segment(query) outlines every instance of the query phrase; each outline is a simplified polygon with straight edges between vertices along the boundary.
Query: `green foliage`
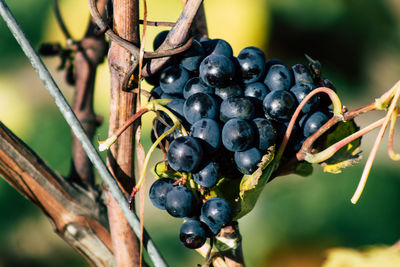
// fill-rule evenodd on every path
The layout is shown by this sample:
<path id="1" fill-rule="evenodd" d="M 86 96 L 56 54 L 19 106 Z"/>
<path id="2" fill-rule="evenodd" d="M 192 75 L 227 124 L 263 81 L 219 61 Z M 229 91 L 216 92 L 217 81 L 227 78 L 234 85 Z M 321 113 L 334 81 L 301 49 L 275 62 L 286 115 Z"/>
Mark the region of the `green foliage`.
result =
<path id="1" fill-rule="evenodd" d="M 361 142 L 361 138 L 359 138 L 346 145 L 335 153 L 334 155 L 327 160 L 321 163 L 322 168 L 325 172 L 338 173 L 342 172 L 342 169 L 348 167 L 352 166 L 358 163 L 361 159 L 360 148 Z M 359 130 L 359 127 L 355 124 L 354 120 L 350 120 L 352 121 L 339 122 L 334 129 L 334 130 L 324 136 L 318 144 L 318 148 L 316 149 L 322 150 L 332 145 Z"/>

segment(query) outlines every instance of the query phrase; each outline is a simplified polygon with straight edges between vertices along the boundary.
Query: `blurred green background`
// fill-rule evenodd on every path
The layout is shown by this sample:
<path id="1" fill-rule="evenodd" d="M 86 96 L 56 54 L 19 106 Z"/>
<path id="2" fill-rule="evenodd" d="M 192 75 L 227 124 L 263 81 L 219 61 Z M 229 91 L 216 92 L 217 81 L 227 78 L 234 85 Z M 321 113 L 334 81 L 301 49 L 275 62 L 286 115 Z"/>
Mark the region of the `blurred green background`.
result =
<path id="1" fill-rule="evenodd" d="M 368 103 L 392 86 L 400 77 L 400 2 L 395 0 L 369 1 L 353 0 L 321 1 L 271 0 L 219 0 L 205 2 L 210 37 L 224 39 L 231 43 L 236 54 L 247 45 L 258 46 L 264 50 L 268 58 L 280 58 L 288 64 L 305 63 L 304 52 L 323 64 L 323 74 L 337 85 L 339 95 L 347 107 L 354 108 Z M 364 162 L 337 175 L 324 174 L 317 165 L 311 177 L 286 176 L 275 180 L 266 187 L 254 211 L 239 221 L 243 238 L 244 255 L 248 266 L 320 266 L 327 248 L 340 246 L 360 248 L 376 244 L 391 245 L 399 239 L 400 204 L 400 169 L 398 164 L 389 160 L 385 152 L 384 141 L 359 204 L 351 205 L 350 199 L 361 175 Z M 40 155 L 52 167 L 64 175 L 69 175 L 71 135 L 68 127 L 2 20 L 0 26 L 0 119 Z M 53 233 L 50 225 L 41 212 L 0 178 L 0 266 L 89 266 L 82 258 Z M 178 237 L 180 221 L 152 207 L 147 200 L 146 206 L 145 225 L 171 266 L 192 266 L 203 261 L 195 252 L 185 249 L 180 243 Z M 50 0 L 37 1 L 7 1 L 35 48 L 43 41 L 64 41 L 55 21 Z M 84 31 L 88 17 L 87 2 L 79 0 L 62 0 L 61 5 L 63 14 L 75 37 L 79 38 Z M 148 0 L 149 20 L 174 21 L 178 17 L 181 7 L 181 0 Z M 109 86 L 108 67 L 104 64 L 100 67 L 96 86 L 95 109 L 98 114 L 108 117 Z M 74 89 L 65 84 L 63 73 L 57 72 L 58 59 L 44 59 L 69 101 Z M 356 120 L 362 126 L 379 118 L 382 113 L 373 113 Z M 363 139 L 362 149 L 366 158 L 374 139 L 374 134 Z M 107 132 L 107 118 L 98 132 L 103 139 Z M 161 28 L 153 28 L 148 32 L 147 40 L 151 40 Z M 145 129 L 143 135 L 144 143 L 148 149 L 149 129 Z"/>

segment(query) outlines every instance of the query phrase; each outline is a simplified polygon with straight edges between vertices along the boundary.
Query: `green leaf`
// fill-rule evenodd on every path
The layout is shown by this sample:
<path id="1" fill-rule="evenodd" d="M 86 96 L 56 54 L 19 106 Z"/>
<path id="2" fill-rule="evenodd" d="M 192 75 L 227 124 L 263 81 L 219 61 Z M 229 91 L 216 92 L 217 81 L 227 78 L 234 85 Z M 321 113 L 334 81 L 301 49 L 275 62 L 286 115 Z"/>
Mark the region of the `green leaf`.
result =
<path id="1" fill-rule="evenodd" d="M 275 145 L 269 148 L 259 164 L 257 169 L 253 174 L 240 177 L 223 177 L 215 186 L 210 189 L 206 198 L 209 198 L 217 196 L 225 199 L 230 203 L 234 210 L 234 220 L 236 220 L 250 212 L 253 209 L 260 194 L 270 177 L 272 173 L 276 168 L 270 163 L 273 161 L 275 152 Z"/>
<path id="2" fill-rule="evenodd" d="M 240 185 L 239 200 L 240 212 L 235 216 L 235 220 L 236 220 L 250 212 L 254 207 L 264 187 L 270 178 L 272 173 L 276 170 L 277 164 L 273 161 L 275 152 L 275 146 L 272 146 L 263 157 L 259 164 L 259 168 L 251 175 L 244 175 L 241 181 Z"/>
<path id="3" fill-rule="evenodd" d="M 325 172 L 336 173 L 340 173 L 343 168 L 352 166 L 356 164 L 361 160 L 360 149 L 361 142 L 361 138 L 359 138 L 348 144 L 336 152 L 332 157 L 325 161 L 320 164 Z M 318 144 L 319 149 L 326 148 L 332 145 L 359 130 L 359 127 L 355 124 L 354 120 L 350 120 L 352 121 L 339 122 L 336 128 L 331 132 L 326 135 Z"/>

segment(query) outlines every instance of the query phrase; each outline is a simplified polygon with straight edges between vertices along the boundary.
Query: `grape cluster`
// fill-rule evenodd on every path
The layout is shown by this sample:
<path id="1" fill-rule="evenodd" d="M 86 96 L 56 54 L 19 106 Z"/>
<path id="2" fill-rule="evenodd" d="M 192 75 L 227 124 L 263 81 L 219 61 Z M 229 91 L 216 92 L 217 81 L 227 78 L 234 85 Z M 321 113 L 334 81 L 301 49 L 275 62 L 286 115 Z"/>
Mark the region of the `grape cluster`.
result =
<path id="1" fill-rule="evenodd" d="M 263 52 L 257 47 L 245 47 L 235 58 L 229 42 L 219 39 L 202 38 L 194 41 L 189 50 L 170 59 L 167 66 L 147 81 L 155 86 L 151 92 L 151 99 L 172 99 L 166 106 L 189 132 L 188 136 L 183 135 L 177 130 L 168 135 L 161 144 L 166 148 L 168 165 L 173 171 L 181 173 L 186 179 L 162 178 L 155 181 L 150 189 L 150 199 L 157 208 L 164 209 L 172 216 L 186 219 L 180 230 L 180 239 L 187 248 L 197 248 L 203 245 L 207 238 L 217 235 L 221 228 L 230 223 L 234 216 L 234 209 L 227 201 L 219 197 L 206 197 L 205 192 L 216 185 L 221 177 L 239 178 L 254 172 L 267 150 L 278 146 L 293 114 L 299 103 L 314 89 L 321 86 L 335 88 L 330 81 L 321 77 L 318 61 L 311 61 L 308 67 L 302 64 L 296 64 L 289 68 L 281 60 L 273 59 L 267 60 Z M 298 151 L 303 141 L 321 127 L 330 117 L 330 99 L 316 95 L 302 108 L 301 116 L 295 126 L 288 148 L 283 156 L 288 158 Z M 153 142 L 172 126 L 172 120 L 163 113 L 154 119 Z M 154 50 L 162 43 L 168 32 L 161 32 L 154 41 Z"/>

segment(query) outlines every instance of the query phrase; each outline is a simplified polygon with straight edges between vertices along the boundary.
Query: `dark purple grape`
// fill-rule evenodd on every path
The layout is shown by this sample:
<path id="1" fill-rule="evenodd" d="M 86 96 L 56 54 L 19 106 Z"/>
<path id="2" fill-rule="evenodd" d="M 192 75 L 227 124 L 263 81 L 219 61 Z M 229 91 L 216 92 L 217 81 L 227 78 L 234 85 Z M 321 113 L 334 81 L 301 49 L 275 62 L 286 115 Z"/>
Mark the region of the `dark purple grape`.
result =
<path id="1" fill-rule="evenodd" d="M 337 92 L 337 91 L 333 83 L 329 80 L 325 78 L 321 77 L 319 77 L 316 81 L 316 86 L 319 87 L 326 87 L 331 89 L 335 92 Z M 332 103 L 331 100 L 328 95 L 324 93 L 320 93 L 319 95 L 320 101 L 320 106 L 322 109 L 325 108 L 329 107 Z"/>
<path id="2" fill-rule="evenodd" d="M 182 95 L 183 91 L 183 88 L 189 78 L 189 74 L 187 70 L 182 67 L 178 66 L 170 66 L 161 72 L 160 79 L 160 85 L 162 89 L 165 93 L 172 94 L 178 94 Z"/>
<path id="3" fill-rule="evenodd" d="M 272 59 L 268 60 L 265 64 L 265 71 L 268 72 L 269 68 L 274 65 L 285 65 L 285 64 L 282 60 L 278 59 Z"/>
<path id="4" fill-rule="evenodd" d="M 311 136 L 329 120 L 328 116 L 326 116 L 323 112 L 317 111 L 308 116 L 307 117 L 303 125 L 303 134 L 306 138 Z"/>
<path id="5" fill-rule="evenodd" d="M 204 148 L 206 154 L 211 154 L 215 152 L 219 148 L 221 144 L 221 128 L 218 122 L 211 119 L 205 118 L 197 121 L 191 126 L 191 136 L 199 139 L 203 141 L 205 150 Z"/>
<path id="6" fill-rule="evenodd" d="M 248 148 L 253 144 L 254 140 L 254 131 L 249 122 L 242 119 L 234 118 L 227 121 L 223 127 L 222 132 L 222 142 L 225 148 L 231 151 L 242 151 Z"/>
<path id="7" fill-rule="evenodd" d="M 266 116 L 279 121 L 289 121 L 295 110 L 297 106 L 297 102 L 295 97 L 288 91 L 284 90 L 274 90 L 269 93 L 265 98 L 263 102 L 264 111 Z"/>
<path id="8" fill-rule="evenodd" d="M 178 119 L 182 124 L 186 125 L 187 123 L 186 119 L 185 119 L 183 110 L 185 101 L 184 99 L 177 98 L 172 100 L 166 104 L 166 106 Z"/>
<path id="9" fill-rule="evenodd" d="M 182 99 L 181 97 L 183 96 L 180 94 L 170 94 L 163 92 L 161 95 L 161 99 Z"/>
<path id="10" fill-rule="evenodd" d="M 189 71 L 194 71 L 198 69 L 201 62 L 205 56 L 205 52 L 203 47 L 202 46 L 198 41 L 194 40 L 190 48 L 180 55 L 180 65 Z"/>
<path id="11" fill-rule="evenodd" d="M 244 90 L 244 95 L 249 97 L 253 97 L 262 101 L 263 101 L 265 97 L 270 91 L 266 86 L 264 83 L 258 82 L 253 82 L 255 83 L 251 83 L 247 84 Z"/>
<path id="12" fill-rule="evenodd" d="M 213 52 L 212 50 L 211 54 L 222 55 L 227 57 L 230 58 L 233 56 L 233 51 L 231 46 L 227 41 L 220 39 L 214 39 L 213 41 L 214 45 Z"/>
<path id="13" fill-rule="evenodd" d="M 208 56 L 201 62 L 199 70 L 200 70 L 200 76 L 203 81 L 207 84 L 212 87 L 225 87 L 229 85 L 233 81 L 234 73 L 235 68 L 233 63 L 227 56 L 219 55 L 212 54 Z"/>
<path id="14" fill-rule="evenodd" d="M 305 65 L 301 64 L 296 64 L 291 67 L 293 74 L 295 83 L 306 83 L 311 84 L 314 82 L 312 77 L 308 69 Z"/>
<path id="15" fill-rule="evenodd" d="M 263 52 L 259 49 L 255 47 L 251 46 L 252 47 L 247 47 L 241 50 L 237 58 L 240 66 L 241 72 L 241 78 L 244 83 L 252 83 L 260 80 L 263 76 L 265 72 L 265 56 Z"/>
<path id="16" fill-rule="evenodd" d="M 261 160 L 262 156 L 261 151 L 254 147 L 244 151 L 239 151 L 235 152 L 234 159 L 237 167 L 240 172 L 244 174 L 251 174 L 258 168 L 257 165 Z"/>
<path id="17" fill-rule="evenodd" d="M 189 79 L 185 85 L 183 91 L 183 95 L 185 99 L 194 94 L 199 92 L 207 94 L 212 94 L 214 90 L 203 82 L 199 77 L 194 77 L 190 79 Z"/>
<path id="18" fill-rule="evenodd" d="M 157 72 L 147 77 L 145 77 L 145 81 L 149 84 L 156 87 L 156 86 L 159 87 L 160 77 L 160 71 Z"/>
<path id="19" fill-rule="evenodd" d="M 203 223 L 197 220 L 189 219 L 183 223 L 180 229 L 180 232 L 179 237 L 184 246 L 191 249 L 195 249 L 199 248 L 204 245 L 205 242 L 207 238 L 207 226 Z"/>
<path id="20" fill-rule="evenodd" d="M 194 170 L 198 167 L 202 159 L 203 153 L 202 147 L 199 143 L 194 137 L 186 136 L 181 136 L 172 141 L 168 149 L 167 154 L 168 162 L 171 168 L 176 171 L 181 171 L 190 172 Z"/>
<path id="21" fill-rule="evenodd" d="M 202 169 L 195 173 L 193 173 L 193 178 L 196 183 L 204 187 L 208 188 L 213 186 L 217 183 L 218 179 L 218 176 L 219 164 L 216 162 L 211 161 L 202 168 Z"/>
<path id="22" fill-rule="evenodd" d="M 256 137 L 255 139 L 256 141 L 254 145 L 259 149 L 263 151 L 267 149 L 276 143 L 277 139 L 277 132 L 274 126 L 271 122 L 270 120 L 263 118 L 257 118 L 253 120 L 253 121 L 255 125 L 255 133 Z"/>
<path id="23" fill-rule="evenodd" d="M 215 88 L 215 95 L 216 95 L 223 100 L 224 100 L 230 97 L 234 97 L 243 96 L 243 91 L 239 85 L 235 83 L 232 83 L 225 87 L 223 87 Z"/>
<path id="24" fill-rule="evenodd" d="M 183 109 L 184 115 L 187 121 L 192 124 L 199 120 L 203 118 L 208 118 L 213 119 L 217 118 L 219 111 L 218 104 L 214 97 L 208 94 L 201 93 L 197 93 L 192 95 L 185 101 Z"/>
<path id="25" fill-rule="evenodd" d="M 218 197 L 214 197 L 209 199 L 202 205 L 201 212 L 200 220 L 205 223 L 214 235 L 217 235 L 221 228 L 231 222 L 233 216 L 233 212 L 231 207 L 227 201 Z"/>
<path id="26" fill-rule="evenodd" d="M 271 91 L 280 90 L 289 90 L 292 85 L 293 82 L 292 75 L 289 69 L 284 65 L 279 64 L 275 64 L 270 67 L 265 78 L 264 82 Z"/>
<path id="27" fill-rule="evenodd" d="M 249 97 L 231 97 L 226 99 L 221 103 L 220 108 L 220 115 L 219 117 L 222 122 L 225 122 L 233 118 L 238 118 L 242 119 L 249 120 L 253 119 L 255 115 L 255 107 Z"/>
<path id="28" fill-rule="evenodd" d="M 156 86 L 158 87 L 154 87 L 150 92 L 151 97 L 154 99 L 160 99 L 162 94 L 163 94 L 163 92 L 160 86 Z"/>
<path id="29" fill-rule="evenodd" d="M 154 206 L 160 209 L 165 210 L 165 198 L 166 194 L 173 188 L 174 179 L 164 178 L 160 178 L 154 182 L 150 188 L 149 193 L 149 197 L 151 201 Z"/>
<path id="30" fill-rule="evenodd" d="M 303 83 L 296 83 L 290 90 L 290 91 L 296 98 L 298 103 L 300 104 L 305 97 L 313 90 L 315 89 L 315 85 L 311 84 Z M 318 95 L 314 95 L 311 99 L 310 98 L 304 106 L 303 105 L 302 111 L 303 113 L 307 113 L 316 109 L 319 105 L 319 99 Z"/>
<path id="31" fill-rule="evenodd" d="M 229 43 L 224 40 L 220 39 L 206 39 L 208 40 L 204 40 L 200 41 L 204 48 L 207 55 L 213 54 L 218 55 L 222 55 L 227 57 L 230 58 L 233 56 L 233 52 L 232 48 Z"/>
<path id="32" fill-rule="evenodd" d="M 156 134 L 155 135 L 154 130 L 152 131 L 151 132 L 151 139 L 153 143 L 166 131 L 170 128 L 158 120 L 157 120 L 155 129 L 156 129 L 157 137 Z M 166 136 L 164 140 L 162 140 L 162 144 L 165 145 L 165 141 L 172 142 L 175 137 L 181 136 L 181 135 L 177 129 L 170 134 Z M 171 123 L 172 126 L 172 121 L 167 120 Z"/>
<path id="33" fill-rule="evenodd" d="M 181 186 L 175 186 L 165 195 L 165 208 L 171 216 L 181 218 L 186 217 L 190 217 L 194 215 L 196 211 L 196 202 L 195 197 L 191 191 L 187 187 Z"/>
<path id="34" fill-rule="evenodd" d="M 168 30 L 164 30 L 166 31 L 161 31 L 161 32 L 157 34 L 153 41 L 153 47 L 154 51 L 158 49 L 164 41 L 166 38 L 169 32 Z"/>

